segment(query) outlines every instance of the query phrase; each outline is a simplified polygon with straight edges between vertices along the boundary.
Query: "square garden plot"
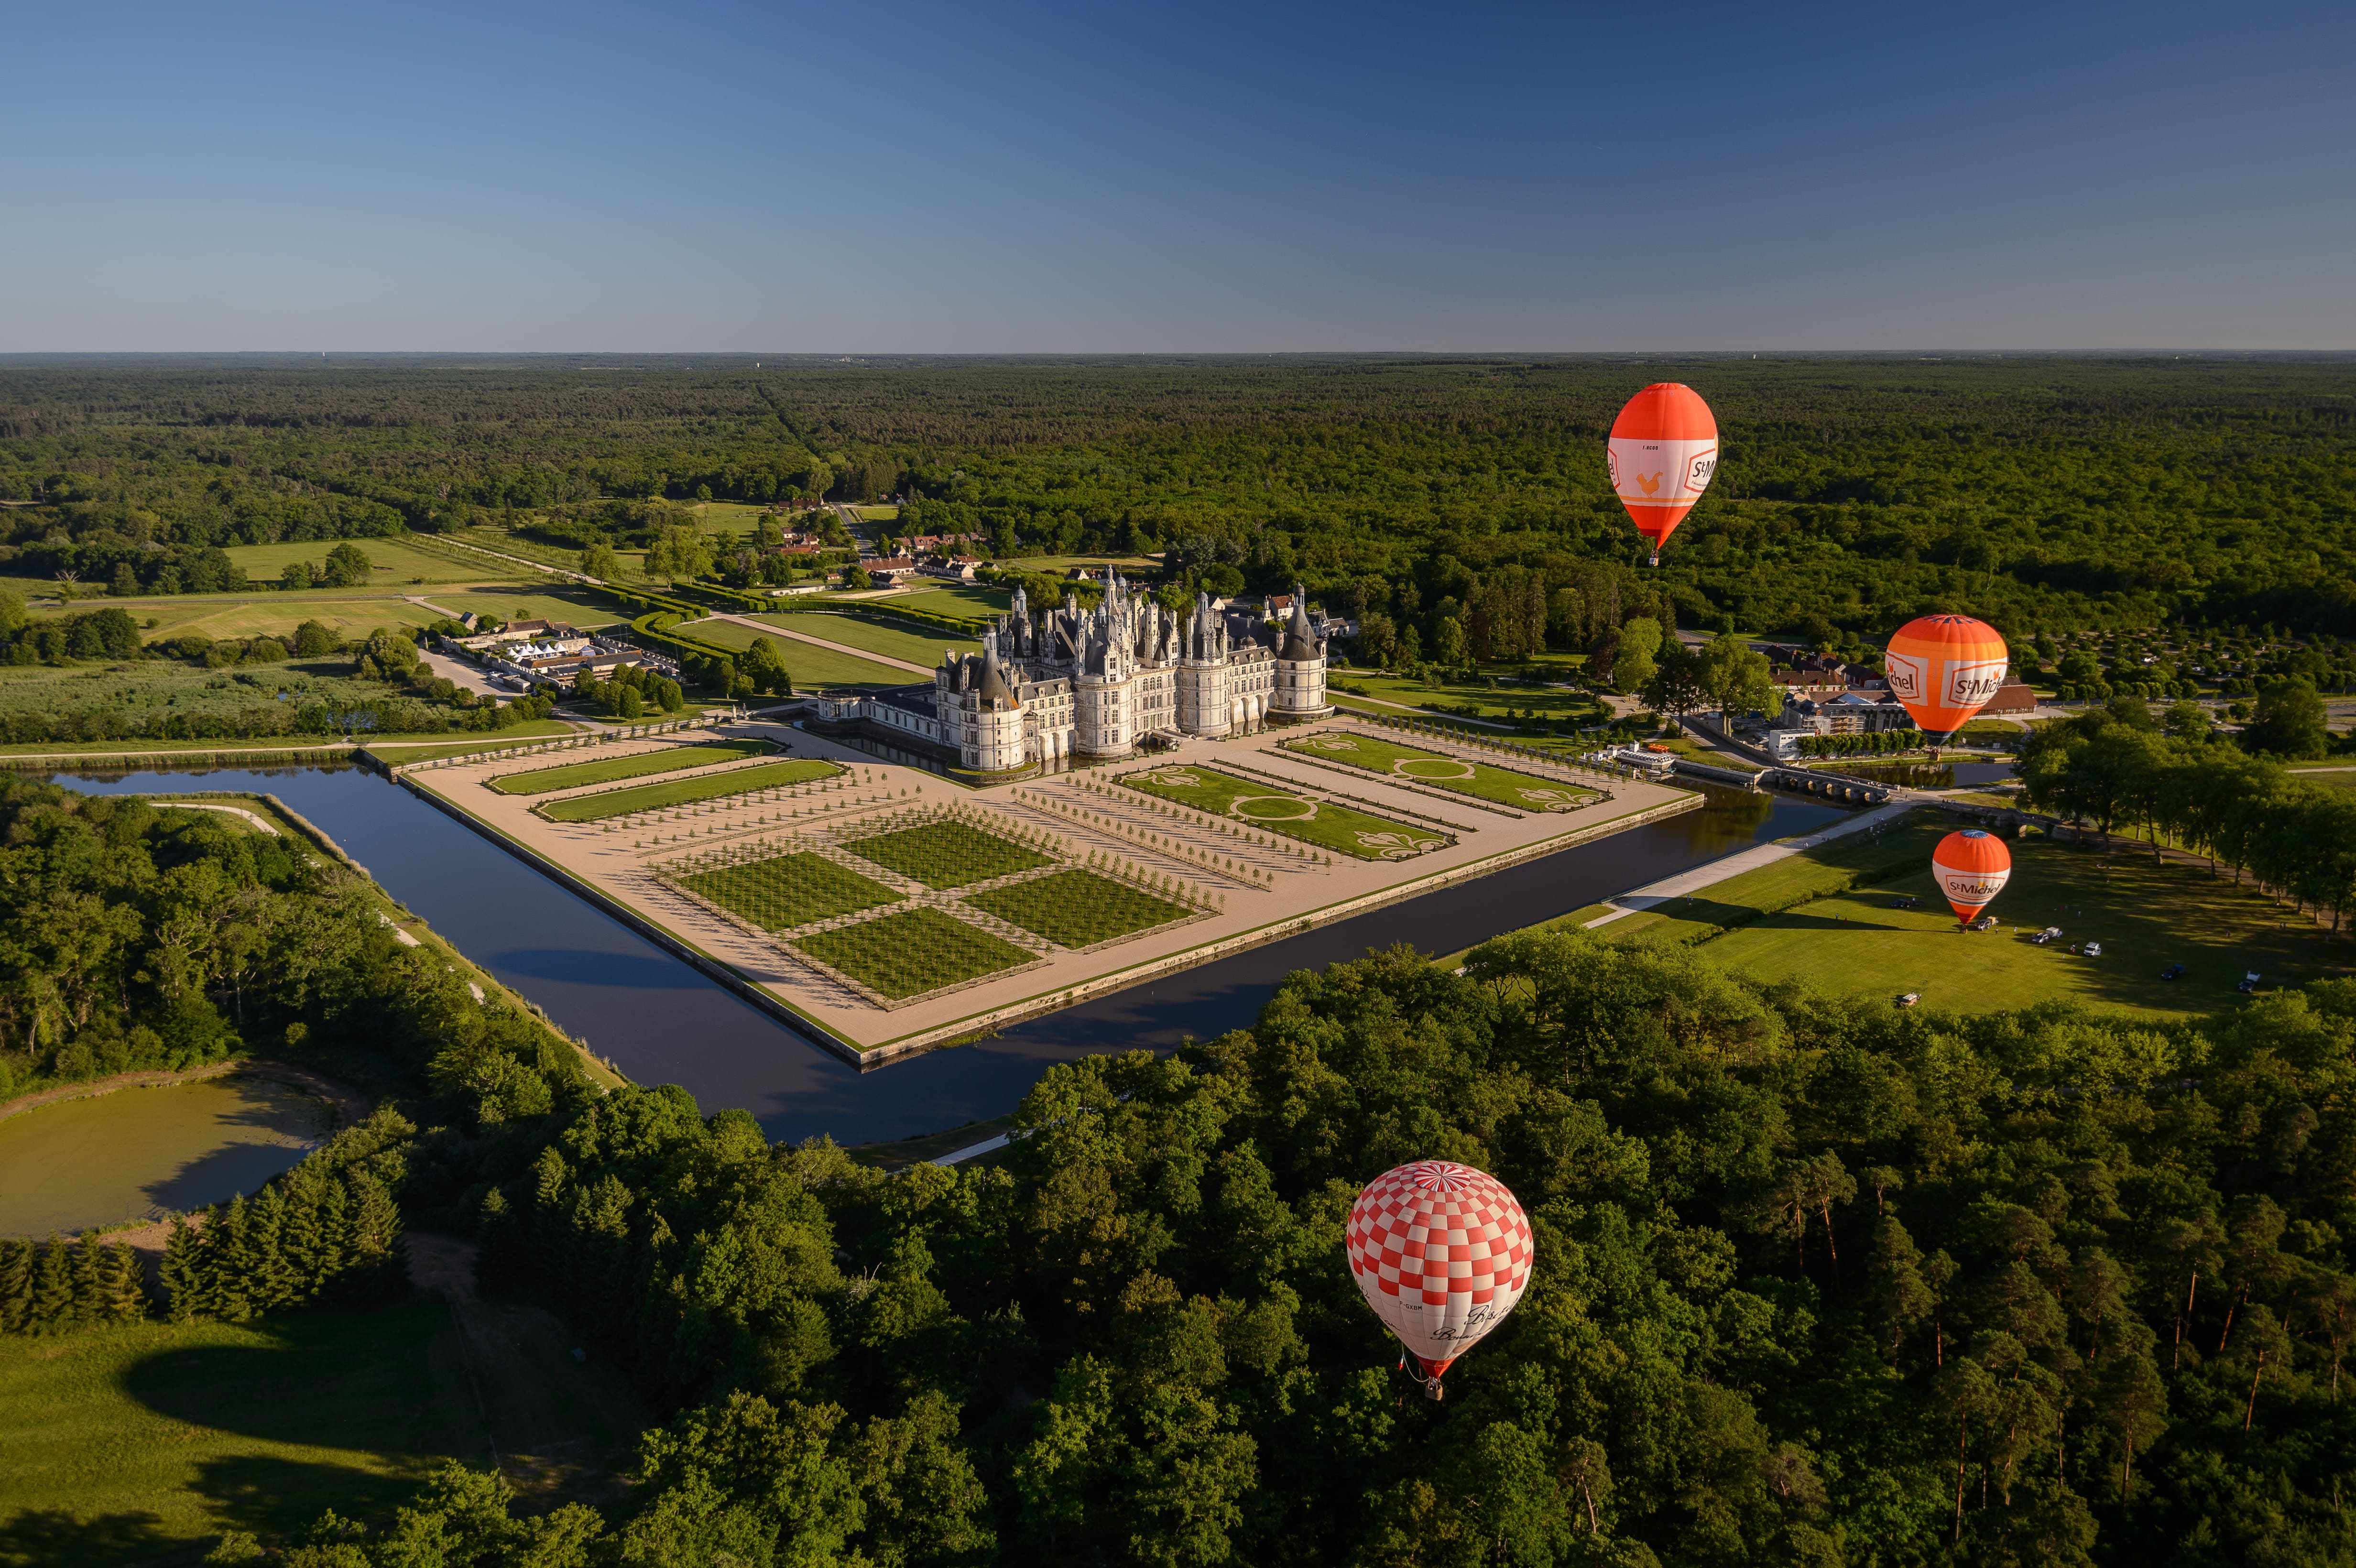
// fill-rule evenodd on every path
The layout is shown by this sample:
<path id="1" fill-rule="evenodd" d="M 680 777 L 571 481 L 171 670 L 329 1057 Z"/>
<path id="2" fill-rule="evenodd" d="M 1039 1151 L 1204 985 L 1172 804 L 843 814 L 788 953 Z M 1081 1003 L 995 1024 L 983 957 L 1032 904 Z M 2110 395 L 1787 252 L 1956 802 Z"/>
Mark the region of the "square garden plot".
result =
<path id="1" fill-rule="evenodd" d="M 799 851 L 743 864 L 718 867 L 677 877 L 681 885 L 766 930 L 777 931 L 903 901 L 899 893 L 813 852 Z"/>
<path id="2" fill-rule="evenodd" d="M 939 820 L 847 842 L 841 846 L 851 853 L 938 891 L 965 887 L 1014 872 L 1055 863 L 1052 859 L 1001 837 L 956 820 Z"/>
<path id="3" fill-rule="evenodd" d="M 1438 848 L 1450 841 L 1444 834 L 1284 789 L 1282 785 L 1246 779 L 1199 765 L 1170 764 L 1120 776 L 1119 783 L 1149 794 L 1363 859 L 1405 859 Z"/>
<path id="4" fill-rule="evenodd" d="M 1126 882 L 1075 869 L 967 896 L 964 901 L 1023 930 L 1067 948 L 1087 948 L 1187 918 L 1196 912 L 1183 904 L 1151 894 Z"/>
<path id="5" fill-rule="evenodd" d="M 1354 731 L 1335 731 L 1280 741 L 1280 749 L 1385 776 L 1392 776 L 1522 810 L 1566 811 L 1599 799 L 1597 793 L 1546 777 L 1404 744 Z"/>
<path id="6" fill-rule="evenodd" d="M 917 907 L 799 938 L 791 944 L 889 999 L 902 1000 L 1031 963 L 1038 955 L 932 907 Z"/>

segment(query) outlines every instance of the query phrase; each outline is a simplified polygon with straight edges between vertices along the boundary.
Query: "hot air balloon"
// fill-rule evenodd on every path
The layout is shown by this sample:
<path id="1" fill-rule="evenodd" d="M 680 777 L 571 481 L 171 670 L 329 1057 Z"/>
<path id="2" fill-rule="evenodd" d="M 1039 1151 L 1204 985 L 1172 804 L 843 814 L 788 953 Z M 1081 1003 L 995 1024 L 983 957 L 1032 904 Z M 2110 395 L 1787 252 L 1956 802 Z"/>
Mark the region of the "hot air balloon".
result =
<path id="1" fill-rule="evenodd" d="M 1448 1160 L 1428 1160 L 1395 1167 L 1365 1186 L 1353 1205 L 1344 1246 L 1355 1281 L 1371 1307 L 1415 1360 L 1428 1397 L 1441 1398 L 1440 1380 L 1455 1360 L 1497 1326 L 1519 1301 L 1531 1275 L 1534 1238 L 1525 1211 L 1504 1184 L 1481 1171 Z"/>
<path id="2" fill-rule="evenodd" d="M 1889 688 L 1933 745 L 1944 741 L 1971 719 L 2002 687 L 2008 666 L 2008 651 L 1999 633 L 1981 621 L 1960 614 L 1932 614 L 1909 622 L 1895 634 L 1888 646 L 1885 664 Z"/>
<path id="3" fill-rule="evenodd" d="M 1658 566 L 1660 549 L 1709 485 L 1718 460 L 1718 433 L 1713 413 L 1698 394 L 1681 383 L 1658 383 L 1645 387 L 1630 400 L 1615 420 L 1608 442 L 1608 462 L 1613 488 L 1640 532 L 1652 545 L 1651 565 Z"/>
<path id="4" fill-rule="evenodd" d="M 1935 848 L 1933 859 L 1933 874 L 1960 923 L 1967 927 L 2000 892 L 2011 874 L 2011 857 L 2002 839 L 1976 828 L 1951 832 Z"/>

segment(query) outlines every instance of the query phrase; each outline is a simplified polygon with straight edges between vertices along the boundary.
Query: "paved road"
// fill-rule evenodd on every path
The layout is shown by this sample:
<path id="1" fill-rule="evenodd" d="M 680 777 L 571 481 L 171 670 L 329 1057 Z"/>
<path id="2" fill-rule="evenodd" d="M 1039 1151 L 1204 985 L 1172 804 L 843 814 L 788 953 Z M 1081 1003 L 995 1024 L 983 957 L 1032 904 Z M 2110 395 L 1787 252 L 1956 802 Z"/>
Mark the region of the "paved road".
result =
<path id="1" fill-rule="evenodd" d="M 1846 819 L 1818 833 L 1786 843 L 1770 843 L 1741 850 L 1608 901 L 1612 912 L 1583 923 L 1590 930 L 1791 857 L 1831 840 L 1897 819 L 1914 808 L 1912 801 L 1887 805 Z"/>

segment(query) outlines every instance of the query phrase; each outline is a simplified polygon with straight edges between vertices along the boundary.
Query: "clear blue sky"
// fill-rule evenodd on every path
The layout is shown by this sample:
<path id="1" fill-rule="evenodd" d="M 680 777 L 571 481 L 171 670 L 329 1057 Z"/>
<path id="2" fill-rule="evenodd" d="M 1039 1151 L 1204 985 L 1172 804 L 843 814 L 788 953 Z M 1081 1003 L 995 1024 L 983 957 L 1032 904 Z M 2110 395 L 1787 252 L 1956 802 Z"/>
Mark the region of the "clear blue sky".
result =
<path id="1" fill-rule="evenodd" d="M 712 4 L 147 4 L 12 7 L 0 98 L 0 351 L 185 349 L 935 351 L 2235 347 L 2356 347 L 2356 5 L 1389 5 Z"/>

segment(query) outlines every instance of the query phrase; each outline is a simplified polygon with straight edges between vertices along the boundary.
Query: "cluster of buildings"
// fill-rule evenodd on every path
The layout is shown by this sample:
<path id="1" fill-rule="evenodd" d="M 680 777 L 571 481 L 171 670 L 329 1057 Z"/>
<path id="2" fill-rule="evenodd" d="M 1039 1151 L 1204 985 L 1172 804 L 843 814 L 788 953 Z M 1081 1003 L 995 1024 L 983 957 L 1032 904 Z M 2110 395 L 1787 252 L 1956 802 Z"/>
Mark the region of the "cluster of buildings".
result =
<path id="1" fill-rule="evenodd" d="M 1770 678 L 1782 696 L 1781 709 L 1767 725 L 1766 745 L 1772 753 L 1784 760 L 1798 756 L 1798 743 L 1806 737 L 1879 732 L 1910 728 L 1913 721 L 1889 689 L 1882 676 L 1864 666 L 1847 666 L 1830 655 L 1800 654 L 1771 671 Z M 1991 716 L 2029 712 L 2036 705 L 2035 692 L 2025 683 L 2005 685 L 1979 712 Z"/>
<path id="2" fill-rule="evenodd" d="M 1311 618 L 1297 587 L 1281 622 L 1216 605 L 1202 593 L 1186 613 L 1173 613 L 1108 568 L 1098 603 L 1086 608 L 1068 592 L 1062 604 L 1034 615 L 1023 591 L 1015 592 L 1009 612 L 984 632 L 980 655 L 945 654 L 932 682 L 869 694 L 827 694 L 813 699 L 815 721 L 868 732 L 976 772 L 999 773 L 1069 757 L 1119 758 L 1189 737 L 1215 738 L 1326 717 L 1327 630 Z"/>
<path id="3" fill-rule="evenodd" d="M 616 667 L 644 666 L 676 679 L 680 674 L 673 661 L 634 645 L 544 620 L 513 621 L 495 632 L 477 632 L 478 618 L 472 614 L 461 618 L 466 635 L 436 638 L 444 651 L 472 658 L 490 674 L 495 683 L 530 691 L 533 687 L 569 687 L 584 667 L 600 679 L 608 678 Z"/>

